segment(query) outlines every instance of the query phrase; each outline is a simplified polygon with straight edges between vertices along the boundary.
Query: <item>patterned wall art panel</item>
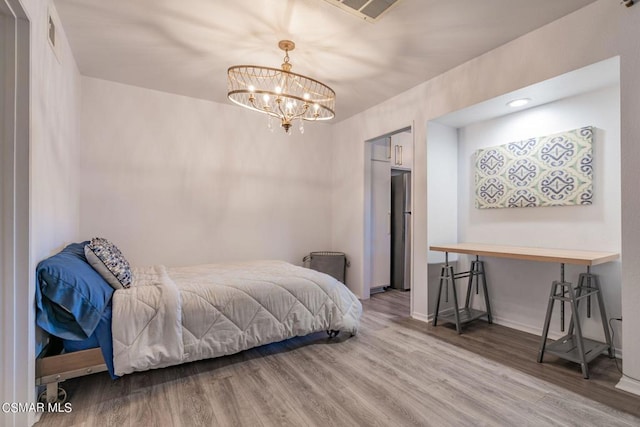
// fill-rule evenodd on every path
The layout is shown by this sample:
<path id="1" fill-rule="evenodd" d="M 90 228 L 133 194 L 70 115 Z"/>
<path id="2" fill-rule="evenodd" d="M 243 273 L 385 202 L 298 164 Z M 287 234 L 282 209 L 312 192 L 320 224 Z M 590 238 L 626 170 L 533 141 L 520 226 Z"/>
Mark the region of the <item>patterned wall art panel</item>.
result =
<path id="1" fill-rule="evenodd" d="M 577 205 L 592 205 L 592 151 L 593 127 L 584 127 L 569 131 L 477 150 L 475 162 L 475 191 L 477 208 L 500 208 Z"/>

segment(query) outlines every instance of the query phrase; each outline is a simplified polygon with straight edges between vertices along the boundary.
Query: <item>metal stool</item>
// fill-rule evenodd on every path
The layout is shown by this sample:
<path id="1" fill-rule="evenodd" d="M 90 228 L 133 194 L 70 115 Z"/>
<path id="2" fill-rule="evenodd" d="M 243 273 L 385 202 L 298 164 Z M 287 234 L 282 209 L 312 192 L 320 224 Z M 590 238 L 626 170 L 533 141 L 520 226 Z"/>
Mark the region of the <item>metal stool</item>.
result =
<path id="1" fill-rule="evenodd" d="M 445 263 L 441 270 L 437 300 L 435 313 L 433 321 L 433 326 L 437 326 L 438 319 L 447 322 L 455 324 L 459 335 L 462 331 L 462 325 L 476 319 L 487 316 L 488 323 L 492 324 L 492 317 L 488 295 L 484 265 L 477 255 L 476 260 L 472 261 L 470 270 L 465 272 L 454 273 L 453 268 L 448 262 L 448 253 L 445 253 Z M 477 310 L 470 307 L 471 295 L 474 279 L 476 284 L 476 294 L 479 294 L 479 282 L 482 277 L 482 285 L 486 309 L 486 311 Z M 455 280 L 469 277 L 464 308 L 459 308 Z M 454 306 L 451 313 L 446 312 L 439 313 L 442 290 L 445 289 L 445 301 L 448 301 L 448 291 L 449 285 L 451 285 L 453 294 Z"/>
<path id="2" fill-rule="evenodd" d="M 607 317 L 599 283 L 598 277 L 590 272 L 590 266 L 587 266 L 587 273 L 580 274 L 577 288 L 564 280 L 564 264 L 561 264 L 561 280 L 552 282 L 549 300 L 537 362 L 542 363 L 545 351 L 561 358 L 572 361 L 581 365 L 582 372 L 585 379 L 589 379 L 588 364 L 606 349 L 610 358 L 614 357 L 610 334 L 607 323 Z M 578 311 L 580 299 L 587 298 L 587 316 L 592 315 L 590 306 L 591 296 L 595 296 L 598 302 L 606 343 L 583 338 Z M 561 301 L 561 331 L 564 331 L 564 302 L 570 302 L 572 314 L 567 335 L 547 345 L 547 338 L 554 304 L 556 300 Z"/>

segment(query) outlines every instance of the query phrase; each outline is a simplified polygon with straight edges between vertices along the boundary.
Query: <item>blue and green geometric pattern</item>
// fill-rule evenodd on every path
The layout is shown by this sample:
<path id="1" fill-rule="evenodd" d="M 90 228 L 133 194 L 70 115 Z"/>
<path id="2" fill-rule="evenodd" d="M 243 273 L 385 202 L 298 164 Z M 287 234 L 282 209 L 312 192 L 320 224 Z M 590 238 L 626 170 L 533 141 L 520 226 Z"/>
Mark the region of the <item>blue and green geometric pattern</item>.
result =
<path id="1" fill-rule="evenodd" d="M 592 205 L 592 152 L 593 128 L 589 126 L 565 132 L 477 150 L 475 164 L 475 191 L 477 208 L 494 208 L 581 205 Z"/>

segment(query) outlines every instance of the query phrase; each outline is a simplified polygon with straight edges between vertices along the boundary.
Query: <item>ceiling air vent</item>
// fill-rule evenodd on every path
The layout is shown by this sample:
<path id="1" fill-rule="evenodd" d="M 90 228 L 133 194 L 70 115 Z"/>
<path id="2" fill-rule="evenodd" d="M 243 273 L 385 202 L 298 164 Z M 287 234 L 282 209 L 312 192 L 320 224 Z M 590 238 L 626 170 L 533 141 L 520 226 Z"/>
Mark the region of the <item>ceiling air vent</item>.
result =
<path id="1" fill-rule="evenodd" d="M 324 0 L 329 3 L 353 14 L 369 22 L 374 22 L 380 18 L 382 14 L 394 5 L 400 1 L 398 0 Z"/>

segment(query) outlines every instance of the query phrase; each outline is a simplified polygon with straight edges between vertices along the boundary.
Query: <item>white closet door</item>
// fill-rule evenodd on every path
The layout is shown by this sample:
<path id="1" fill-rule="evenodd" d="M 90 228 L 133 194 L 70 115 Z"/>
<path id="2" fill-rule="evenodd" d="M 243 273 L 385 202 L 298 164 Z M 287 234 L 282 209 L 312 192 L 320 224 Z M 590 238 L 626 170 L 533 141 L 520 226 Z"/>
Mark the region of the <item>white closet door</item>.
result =
<path id="1" fill-rule="evenodd" d="M 391 201 L 390 191 L 391 179 L 389 163 L 382 161 L 372 161 L 372 262 L 372 282 L 369 288 L 375 288 L 383 286 L 389 286 L 390 282 L 390 223 Z"/>

